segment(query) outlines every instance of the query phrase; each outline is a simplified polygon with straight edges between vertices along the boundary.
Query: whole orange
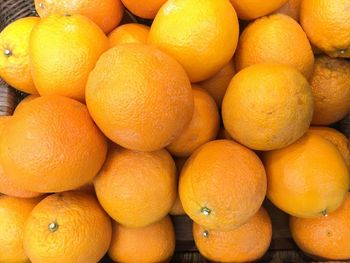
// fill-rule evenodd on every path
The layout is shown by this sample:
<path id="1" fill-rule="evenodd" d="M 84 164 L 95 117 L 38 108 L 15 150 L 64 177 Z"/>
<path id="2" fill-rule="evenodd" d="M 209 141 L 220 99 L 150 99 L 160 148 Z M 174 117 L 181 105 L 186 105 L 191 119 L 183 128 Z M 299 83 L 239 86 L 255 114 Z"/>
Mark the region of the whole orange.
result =
<path id="1" fill-rule="evenodd" d="M 307 130 L 310 124 L 313 112 L 313 100 L 310 86 L 302 74 L 294 68 L 290 66 L 279 64 L 257 64 L 244 69 L 235 75 L 228 88 L 225 95 L 222 106 L 222 116 L 225 128 L 234 139 L 252 149 L 257 150 L 269 150 L 282 148 L 292 143 L 301 137 Z"/>
<path id="2" fill-rule="evenodd" d="M 113 232 L 111 245 L 108 252 L 111 259 L 116 262 L 136 262 L 140 263 L 159 262 L 168 262 L 173 254 L 175 249 L 175 234 L 173 225 L 169 216 L 167 216 L 148 226 L 140 228 L 129 228 L 121 225 L 114 221 L 113 224 Z"/>
<path id="3" fill-rule="evenodd" d="M 305 252 L 311 255 L 330 260 L 350 260 L 350 194 L 348 193 L 342 206 L 335 211 L 331 213 L 326 217 L 322 217 L 307 219 L 292 217 L 290 219 L 290 230 L 293 238 L 297 245 Z"/>
<path id="4" fill-rule="evenodd" d="M 152 19 L 154 18 L 161 7 L 166 1 L 167 0 L 145 0 L 141 1 L 135 0 L 122 0 L 123 4 L 134 14 L 137 16 L 148 19 Z"/>
<path id="5" fill-rule="evenodd" d="M 156 46 L 176 59 L 182 64 L 192 82 L 202 81 L 214 75 L 224 66 L 229 62 L 233 55 L 237 45 L 239 30 L 238 20 L 234 9 L 228 0 L 189 0 L 185 1 L 179 0 L 168 0 L 159 11 L 152 24 L 148 41 L 151 44 Z"/>
<path id="6" fill-rule="evenodd" d="M 52 14 L 69 15 L 78 14 L 86 16 L 99 26 L 105 33 L 107 33 L 114 29 L 120 22 L 123 16 L 124 10 L 123 3 L 119 0 L 101 0 L 97 1 L 93 0 L 73 0 L 75 1 L 67 0 L 34 0 L 36 10 L 40 16 L 40 17 L 44 18 Z"/>
<path id="7" fill-rule="evenodd" d="M 240 37 L 238 46 L 235 55 L 236 69 L 240 70 L 251 65 L 261 63 L 276 63 L 289 65 L 294 67 L 300 71 L 306 78 L 309 78 L 312 72 L 314 63 L 314 56 L 312 52 L 311 46 L 305 33 L 299 24 L 295 20 L 288 16 L 280 14 L 275 14 L 255 20 L 245 28 Z"/>
<path id="8" fill-rule="evenodd" d="M 185 211 L 191 218 L 195 222 L 210 230 L 214 230 L 227 231 L 232 230 L 246 223 L 259 209 L 264 199 L 266 192 L 266 178 L 264 168 L 259 158 L 249 149 L 230 140 L 219 140 L 206 143 L 194 152 L 185 164 L 180 175 L 179 188 L 179 193 L 181 202 Z"/>
<path id="9" fill-rule="evenodd" d="M 335 145 L 318 135 L 307 133 L 300 139 L 291 145 L 282 149 L 265 153 L 263 157 L 267 175 L 268 188 L 267 192 L 267 196 L 278 208 L 291 215 L 304 218 L 318 217 L 323 215 L 327 215 L 337 209 L 342 203 L 350 187 L 350 182 L 349 171 L 341 154 Z"/>
<path id="10" fill-rule="evenodd" d="M 112 230 L 111 220 L 103 210 L 95 198 L 88 193 L 70 191 L 51 195 L 42 200 L 32 211 L 27 220 L 24 231 L 24 248 L 26 254 L 32 262 L 45 263 L 63 262 L 86 263 L 95 263 L 99 261 L 107 251 L 111 242 Z"/>
<path id="11" fill-rule="evenodd" d="M 269 247 L 272 237 L 272 226 L 270 218 L 266 210 L 262 206 L 259 211 L 249 219 L 249 221 L 240 227 L 230 231 L 225 232 L 221 231 L 209 230 L 193 222 L 193 232 L 194 240 L 198 249 L 203 256 L 211 261 L 220 262 L 253 262 L 261 258 L 265 254 Z"/>
<path id="12" fill-rule="evenodd" d="M 38 93 L 35 87 L 32 77 L 29 64 L 29 43 L 30 35 L 34 26 L 40 21 L 40 18 L 34 17 L 27 17 L 16 20 L 1 31 L 0 36 L 0 77 L 10 85 L 24 92 L 34 94 Z"/>
<path id="13" fill-rule="evenodd" d="M 40 200 L 41 199 L 36 198 L 30 199 L 24 199 L 0 195 L 0 262 L 12 263 L 28 263 L 29 259 L 25 253 L 23 246 L 23 234 L 26 221 L 31 211 Z"/>
<path id="14" fill-rule="evenodd" d="M 109 152 L 107 160 L 96 178 L 94 183 L 97 196 L 99 201 L 103 207 L 112 218 L 124 226 L 133 227 L 144 227 L 161 219 L 169 212 L 176 198 L 176 170 L 174 162 L 170 155 L 166 150 L 162 150 L 151 152 L 138 152 L 124 149 L 117 147 L 113 147 Z"/>
<path id="15" fill-rule="evenodd" d="M 315 61 L 315 65 L 313 73 L 310 79 L 315 105 L 314 115 L 312 120 L 312 124 L 317 125 L 328 125 L 336 122 L 344 118 L 350 111 L 350 62 L 344 59 L 338 58 L 332 58 L 322 55 L 324 56 L 317 57 Z"/>
<path id="16" fill-rule="evenodd" d="M 189 80 L 180 64 L 173 58 L 154 47 L 138 44 L 127 44 L 114 47 L 102 55 L 94 69 L 91 73 L 86 88 L 86 102 L 93 119 L 109 139 L 122 146 L 129 149 L 144 151 L 152 151 L 161 149 L 171 143 L 183 130 L 191 120 L 193 114 L 194 104 L 192 90 Z"/>
<path id="17" fill-rule="evenodd" d="M 76 188 L 92 180 L 104 162 L 107 150 L 106 139 L 93 122 L 85 105 L 72 99 L 58 96 L 44 96 L 30 101 L 14 114 L 10 122 L 6 125 L 0 138 L 0 161 L 7 176 L 15 183 L 22 188 L 30 191 L 47 193 L 64 191 Z"/>
<path id="18" fill-rule="evenodd" d="M 308 131 L 309 133 L 319 135 L 326 139 L 335 145 L 340 152 L 344 159 L 350 171 L 350 147 L 349 140 L 345 135 L 338 131 L 332 128 L 328 127 L 320 127 L 312 126 L 314 127 L 310 127 Z"/>
<path id="19" fill-rule="evenodd" d="M 236 11 L 239 18 L 245 20 L 250 20 L 270 14 L 270 13 L 279 8 L 289 0 L 271 0 L 267 1 L 251 0 L 230 0 Z"/>
<path id="20" fill-rule="evenodd" d="M 213 98 L 204 90 L 198 85 L 193 85 L 194 107 L 194 112 L 191 121 L 182 132 L 172 143 L 167 146 L 167 150 L 174 156 L 182 157 L 186 157 L 190 155 L 199 147 L 205 143 L 210 141 L 216 138 L 220 124 L 220 117 L 217 106 Z"/>
<path id="21" fill-rule="evenodd" d="M 220 71 L 210 78 L 204 81 L 199 83 L 202 88 L 209 92 L 216 102 L 219 108 L 221 108 L 222 101 L 230 82 L 235 74 L 236 73 L 234 64 L 234 60 L 232 59 L 229 63 L 224 66 Z"/>
<path id="22" fill-rule="evenodd" d="M 334 1 L 324 0 L 308 0 L 306 1 L 302 1 L 300 13 L 300 22 L 308 37 L 313 44 L 324 52 L 333 57 L 341 57 L 350 58 L 350 0 L 338 0 Z"/>
<path id="23" fill-rule="evenodd" d="M 140 24 L 134 23 L 128 23 L 130 24 L 125 24 L 118 27 L 109 34 L 108 37 L 110 47 L 112 47 L 121 44 L 131 43 L 135 43 L 146 44 L 150 28 L 148 26 Z"/>
<path id="24" fill-rule="evenodd" d="M 41 20 L 33 30 L 30 38 L 29 51 L 31 71 L 35 85 L 40 95 L 60 95 L 70 97 L 81 101 L 85 101 L 85 86 L 90 72 L 94 67 L 96 62 L 101 54 L 109 48 L 108 39 L 100 28 L 89 19 L 81 15 L 61 15 L 53 14 Z"/>

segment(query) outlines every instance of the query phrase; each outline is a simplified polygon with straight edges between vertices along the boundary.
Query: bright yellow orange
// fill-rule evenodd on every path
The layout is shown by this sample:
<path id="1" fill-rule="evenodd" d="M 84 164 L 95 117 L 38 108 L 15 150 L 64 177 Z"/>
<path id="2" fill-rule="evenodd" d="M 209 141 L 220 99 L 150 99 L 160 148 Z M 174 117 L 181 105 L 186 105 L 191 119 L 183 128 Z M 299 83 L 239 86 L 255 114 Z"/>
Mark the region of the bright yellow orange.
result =
<path id="1" fill-rule="evenodd" d="M 35 7 L 40 17 L 44 18 L 52 14 L 69 15 L 78 14 L 86 16 L 99 26 L 105 33 L 107 33 L 114 29 L 120 22 L 123 16 L 124 11 L 124 7 L 120 0 L 74 0 L 75 1 L 67 0 L 35 0 Z"/>
<path id="2" fill-rule="evenodd" d="M 30 95 L 26 97 L 22 100 L 20 102 L 16 107 L 15 110 L 15 112 L 19 110 L 25 105 L 29 102 L 39 97 L 39 95 L 33 94 L 34 95 Z"/>
<path id="3" fill-rule="evenodd" d="M 289 65 L 294 67 L 300 71 L 306 78 L 309 78 L 312 72 L 314 63 L 314 56 L 309 42 L 305 33 L 301 27 L 295 20 L 288 16 L 280 14 L 277 14 L 261 18 L 256 20 L 246 27 L 241 35 L 235 56 L 236 66 L 237 70 L 240 70 L 251 65 L 261 63 L 276 63 Z"/>
<path id="4" fill-rule="evenodd" d="M 69 16 L 53 14 L 41 20 L 33 30 L 30 39 L 29 51 L 31 71 L 35 85 L 40 95 L 60 95 L 70 97 L 81 101 L 85 101 L 85 88 L 89 73 L 94 67 L 96 62 L 101 54 L 109 48 L 108 39 L 99 27 L 86 17 L 79 15 L 73 15 Z"/>
<path id="5" fill-rule="evenodd" d="M 193 153 L 186 163 L 181 172 L 179 184 L 179 194 L 184 209 L 191 219 L 209 230 L 218 230 L 225 231 L 232 230 L 246 223 L 259 209 L 264 199 L 266 192 L 266 178 L 264 168 L 259 158 L 250 150 L 230 140 L 220 140 L 207 143 L 202 146 Z"/>
<path id="6" fill-rule="evenodd" d="M 34 207 L 40 200 L 39 198 L 33 199 L 24 199 L 0 195 L 0 262 L 7 263 L 27 263 L 30 261 L 24 251 L 23 244 L 23 235 L 25 223 L 31 211 Z"/>
<path id="7" fill-rule="evenodd" d="M 216 102 L 219 108 L 221 108 L 222 101 L 229 84 L 236 72 L 235 71 L 234 60 L 230 60 L 230 62 L 223 67 L 220 71 L 210 78 L 202 82 L 200 82 L 200 86 L 209 92 Z"/>
<path id="8" fill-rule="evenodd" d="M 314 70 L 310 79 L 315 105 L 314 115 L 313 117 L 312 124 L 317 125 L 328 125 L 336 122 L 344 118 L 350 111 L 350 62 L 340 58 L 331 58 L 325 55 L 316 58 Z"/>
<path id="9" fill-rule="evenodd" d="M 112 218 L 121 224 L 130 227 L 144 227 L 161 219 L 169 212 L 176 198 L 176 170 L 174 162 L 169 153 L 165 150 L 161 150 L 153 152 L 138 152 L 115 147 L 109 150 L 108 158 L 96 179 L 94 183 L 97 196 L 99 201 L 103 207 Z"/>
<path id="10" fill-rule="evenodd" d="M 146 44 L 150 28 L 148 26 L 140 24 L 134 23 L 128 23 L 130 24 L 125 24 L 118 27 L 109 34 L 108 37 L 110 47 L 113 47 L 120 44 L 133 43 L 135 43 Z"/>
<path id="11" fill-rule="evenodd" d="M 111 242 L 112 230 L 111 220 L 103 210 L 97 201 L 95 197 L 87 193 L 70 191 L 51 195 L 42 200 L 32 211 L 27 220 L 24 231 L 24 249 L 26 254 L 32 262 L 45 263 L 67 262 L 84 263 L 94 263 L 99 261 L 107 251 Z"/>
<path id="12" fill-rule="evenodd" d="M 307 81 L 300 72 L 290 66 L 278 64 L 256 64 L 241 71 L 233 78 L 225 95 L 222 106 L 222 116 L 225 128 L 234 139 L 252 149 L 266 151 L 285 147 L 300 138 L 307 130 L 310 124 L 313 112 L 313 100 L 310 86 Z"/>
<path id="13" fill-rule="evenodd" d="M 154 18 L 161 7 L 166 1 L 167 0 L 145 0 L 141 1 L 137 0 L 122 0 L 123 4 L 134 14 L 137 16 L 148 19 L 152 19 Z"/>
<path id="14" fill-rule="evenodd" d="M 29 41 L 31 32 L 33 28 L 40 20 L 40 18 L 34 17 L 27 17 L 25 18 L 21 18 L 10 24 L 0 33 L 0 77 L 10 85 L 21 91 L 33 94 L 37 94 L 38 93 L 36 89 L 31 75 L 29 63 Z"/>
<path id="15" fill-rule="evenodd" d="M 302 0 L 288 0 L 283 6 L 275 11 L 275 13 L 279 13 L 287 15 L 291 17 L 297 21 L 299 21 L 300 13 L 300 8 Z"/>
<path id="16" fill-rule="evenodd" d="M 251 0 L 230 0 L 236 11 L 239 18 L 245 20 L 250 20 L 267 15 L 271 13 L 275 10 L 279 8 L 289 0 L 271 0 L 267 1 Z"/>
<path id="17" fill-rule="evenodd" d="M 191 120 L 193 114 L 194 104 L 192 90 L 189 80 L 180 64 L 174 59 L 156 48 L 150 46 L 138 44 L 127 44 L 117 46 L 104 53 L 91 73 L 86 88 L 86 102 L 93 119 L 108 138 L 125 148 L 143 151 L 155 151 L 163 148 L 172 142 L 183 130 Z"/>
<path id="18" fill-rule="evenodd" d="M 149 36 L 149 43 L 156 46 L 176 59 L 182 64 L 192 82 L 202 81 L 214 75 L 224 66 L 229 62 L 233 55 L 237 45 L 239 30 L 238 20 L 235 12 L 231 4 L 226 0 L 218 0 L 214 1 L 210 0 L 189 0 L 185 1 L 179 0 L 168 0 L 161 8 L 152 24 Z"/>
<path id="19" fill-rule="evenodd" d="M 319 135 L 326 139 L 335 145 L 338 149 L 342 155 L 350 171 L 350 149 L 349 140 L 345 135 L 338 131 L 332 128 L 326 127 L 320 127 L 312 126 L 314 127 L 310 127 L 308 131 L 309 133 Z"/>
<path id="20" fill-rule="evenodd" d="M 168 262 L 173 254 L 175 249 L 175 235 L 173 225 L 169 216 L 167 216 L 148 226 L 140 228 L 129 228 L 121 225 L 114 221 L 113 224 L 113 232 L 111 245 L 108 252 L 111 259 L 116 262 L 135 262 L 139 263 L 160 262 Z"/>
<path id="21" fill-rule="evenodd" d="M 350 58 L 350 0 L 344 0 L 331 1 L 327 0 L 309 0 L 307 1 L 302 1 L 300 13 L 300 18 L 301 24 L 311 42 L 324 52 L 333 57 L 339 57 Z"/>
<path id="22" fill-rule="evenodd" d="M 327 217 L 321 217 L 309 219 L 305 219 L 293 217 L 290 218 L 290 230 L 293 238 L 299 247 L 301 249 L 308 254 L 330 260 L 348 260 L 350 257 L 350 194 L 348 193 L 344 202 L 341 207 L 334 212 L 329 214 Z"/>
<path id="23" fill-rule="evenodd" d="M 92 180 L 101 167 L 106 157 L 107 147 L 106 139 L 93 122 L 85 105 L 72 99 L 58 96 L 44 96 L 33 100 L 24 105 L 13 116 L 10 122 L 6 125 L 0 138 L 0 158 L 4 171 L 11 181 L 22 188 L 30 191 L 46 193 L 66 191 L 83 185 Z"/>
<path id="24" fill-rule="evenodd" d="M 179 136 L 175 138 L 173 142 L 167 146 L 167 150 L 174 156 L 182 157 L 186 157 L 190 155 L 199 147 L 205 143 L 215 139 L 219 129 L 220 123 L 220 117 L 217 106 L 213 98 L 204 90 L 198 85 L 193 85 L 194 107 L 194 112 L 191 121 L 185 128 Z"/>
<path id="25" fill-rule="evenodd" d="M 225 232 L 209 230 L 193 222 L 193 232 L 194 240 L 198 249 L 203 256 L 211 261 L 220 262 L 253 262 L 261 258 L 265 254 L 269 247 L 272 236 L 272 226 L 271 221 L 267 212 L 262 206 L 257 213 L 251 217 L 247 223 L 233 230 Z"/>
<path id="26" fill-rule="evenodd" d="M 268 152 L 264 154 L 264 162 L 266 170 L 268 185 L 267 197 L 278 207 L 285 212 L 291 215 L 304 218 L 311 218 L 329 214 L 338 208 L 342 204 L 350 186 L 350 182 L 349 171 L 341 154 L 335 145 L 318 135 L 308 133 L 293 144 L 282 149 Z"/>

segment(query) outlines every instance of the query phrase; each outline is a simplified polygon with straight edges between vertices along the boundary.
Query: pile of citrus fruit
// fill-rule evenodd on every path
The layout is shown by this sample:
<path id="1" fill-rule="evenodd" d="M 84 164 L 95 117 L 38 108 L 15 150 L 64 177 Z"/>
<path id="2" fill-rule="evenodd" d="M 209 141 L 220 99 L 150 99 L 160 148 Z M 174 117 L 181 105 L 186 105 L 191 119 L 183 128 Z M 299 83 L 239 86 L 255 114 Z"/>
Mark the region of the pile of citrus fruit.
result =
<path id="1" fill-rule="evenodd" d="M 10 85 L 30 95 L 18 105 L 13 115 L 0 118 L 0 256 L 0 262 L 67 263 L 96 263 L 107 253 L 115 262 L 165 262 L 171 260 L 175 247 L 175 233 L 169 215 L 188 215 L 193 221 L 193 237 L 200 253 L 209 260 L 219 262 L 250 262 L 260 259 L 269 248 L 273 231 L 269 215 L 262 206 L 265 196 L 276 206 L 291 216 L 290 229 L 296 244 L 306 253 L 323 259 L 350 260 L 350 154 L 348 138 L 336 130 L 325 126 L 338 122 L 350 112 L 350 56 L 350 0 L 150 0 L 146 1 L 130 0 L 34 0 L 39 17 L 20 18 L 9 25 L 0 33 L 0 77 Z M 147 20 L 149 26 L 135 23 L 120 24 L 125 11 Z"/>

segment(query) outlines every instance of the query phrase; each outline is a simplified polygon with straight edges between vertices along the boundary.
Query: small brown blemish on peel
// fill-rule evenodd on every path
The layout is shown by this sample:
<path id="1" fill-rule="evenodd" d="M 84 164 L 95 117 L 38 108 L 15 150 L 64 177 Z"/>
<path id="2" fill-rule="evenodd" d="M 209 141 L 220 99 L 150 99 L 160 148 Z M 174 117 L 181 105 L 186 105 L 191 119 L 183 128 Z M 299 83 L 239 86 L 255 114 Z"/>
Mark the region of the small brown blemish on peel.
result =
<path id="1" fill-rule="evenodd" d="M 207 216 L 211 214 L 211 210 L 210 209 L 206 207 L 202 207 L 201 210 L 201 212 L 202 214 Z"/>
<path id="2" fill-rule="evenodd" d="M 208 238 L 209 236 L 209 232 L 206 230 L 204 230 L 202 234 L 204 236 L 202 237 Z"/>
<path id="3" fill-rule="evenodd" d="M 49 224 L 48 227 L 50 232 L 52 232 L 52 233 L 57 231 L 59 227 L 58 223 L 57 222 L 53 222 Z"/>
<path id="4" fill-rule="evenodd" d="M 4 50 L 4 55 L 9 57 L 9 56 L 13 55 L 12 54 L 11 50 L 7 49 Z"/>

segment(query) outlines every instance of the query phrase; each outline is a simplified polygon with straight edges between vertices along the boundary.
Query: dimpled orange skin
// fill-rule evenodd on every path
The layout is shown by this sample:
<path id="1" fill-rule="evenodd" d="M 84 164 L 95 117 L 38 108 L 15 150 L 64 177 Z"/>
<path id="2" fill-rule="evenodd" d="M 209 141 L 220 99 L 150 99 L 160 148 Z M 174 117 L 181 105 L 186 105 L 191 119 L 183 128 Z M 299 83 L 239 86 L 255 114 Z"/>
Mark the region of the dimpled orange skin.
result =
<path id="1" fill-rule="evenodd" d="M 338 121 L 345 117 L 350 111 L 350 62 L 340 58 L 331 58 L 327 56 L 321 56 L 316 58 L 314 70 L 310 80 L 310 84 L 312 88 L 315 104 L 315 109 L 312 124 L 315 125 L 328 125 Z"/>
<path id="2" fill-rule="evenodd" d="M 190 82 L 184 70 L 176 60 L 154 47 L 138 44 L 126 44 L 112 48 L 101 56 L 94 70 L 90 74 L 86 89 L 86 102 L 91 115 L 96 123 L 108 138 L 125 148 L 142 151 L 155 151 L 163 148 L 172 142 L 182 131 L 191 120 L 194 108 L 194 101 Z"/>
<path id="3" fill-rule="evenodd" d="M 190 0 L 186 1 L 178 0 L 168 0 L 159 11 L 151 27 L 148 42 L 158 47 L 179 61 L 185 69 L 192 83 L 197 82 L 207 79 L 215 74 L 224 66 L 229 62 L 233 55 L 237 45 L 239 30 L 238 20 L 235 12 L 232 6 L 228 0 Z"/>
<path id="4" fill-rule="evenodd" d="M 104 256 L 108 249 L 111 241 L 112 231 L 112 225 L 110 219 L 94 197 L 90 194 L 79 192 L 70 191 L 51 195 L 42 200 L 32 211 L 26 223 L 24 231 L 24 246 L 25 252 L 32 262 L 43 263 L 69 262 L 82 263 L 96 263 Z"/>
<path id="5" fill-rule="evenodd" d="M 111 259 L 116 262 L 136 262 L 140 263 L 159 262 L 169 262 L 172 255 L 173 255 L 175 248 L 175 234 L 173 225 L 169 216 L 167 216 L 148 226 L 141 228 L 129 228 L 121 225 L 114 221 L 113 224 L 113 232 L 111 245 L 108 252 Z"/>
<path id="6" fill-rule="evenodd" d="M 24 251 L 23 244 L 23 235 L 25 223 L 31 211 L 40 200 L 39 198 L 25 199 L 18 198 L 2 195 L 0 195 L 0 262 L 7 263 L 28 263 L 30 262 Z"/>
<path id="7" fill-rule="evenodd" d="M 194 221 L 210 230 L 215 230 L 228 231 L 236 228 L 247 222 L 259 209 L 264 199 L 266 192 L 266 178 L 264 168 L 259 158 L 251 150 L 232 141 L 228 140 L 219 140 L 207 143 L 195 151 L 188 160 L 182 170 L 179 183 L 179 193 L 181 202 L 186 213 Z"/>
<path id="8" fill-rule="evenodd" d="M 349 179 L 349 171 L 341 154 L 335 145 L 318 135 L 307 133 L 303 137 L 293 144 L 282 149 L 268 152 L 264 154 L 263 158 L 267 175 L 268 189 L 267 196 L 278 208 L 291 215 L 304 218 L 318 217 L 332 212 L 338 208 L 342 203 L 350 186 Z"/>
<path id="9" fill-rule="evenodd" d="M 30 95 L 26 97 L 22 100 L 19 103 L 16 107 L 14 113 L 19 110 L 25 105 L 29 102 L 39 97 L 39 95 L 33 94 L 34 95 Z"/>
<path id="10" fill-rule="evenodd" d="M 341 207 L 326 217 L 321 217 L 309 219 L 305 219 L 293 217 L 290 217 L 290 230 L 294 240 L 299 247 L 301 249 L 308 254 L 330 260 L 350 260 L 350 195 L 348 193 Z"/>
<path id="11" fill-rule="evenodd" d="M 306 78 L 309 78 L 312 72 L 314 63 L 314 56 L 309 42 L 305 33 L 301 27 L 295 20 L 288 16 L 280 14 L 271 15 L 256 20 L 246 27 L 241 35 L 235 55 L 236 69 L 238 71 L 251 65 L 261 63 L 276 63 L 289 65 L 294 67 L 300 71 Z"/>
<path id="12" fill-rule="evenodd" d="M 290 0 L 282 6 L 282 7 L 275 11 L 275 13 L 279 13 L 287 15 L 291 17 L 297 21 L 299 21 L 300 13 L 300 8 L 302 0 Z"/>
<path id="13" fill-rule="evenodd" d="M 221 108 L 222 101 L 229 84 L 235 74 L 236 73 L 234 64 L 234 60 L 232 59 L 229 63 L 224 66 L 220 71 L 210 78 L 204 81 L 199 83 L 201 87 L 209 92 L 216 102 L 219 108 Z"/>
<path id="14" fill-rule="evenodd" d="M 40 95 L 60 95 L 73 98 L 81 101 L 85 101 L 85 87 L 90 71 L 94 68 L 95 64 L 99 57 L 109 46 L 108 39 L 99 27 L 86 17 L 79 15 L 66 16 L 54 14 L 41 20 L 33 30 L 30 38 L 29 51 L 31 71 L 35 85 Z"/>
<path id="15" fill-rule="evenodd" d="M 0 141 L 0 160 L 5 172 L 13 182 L 29 191 L 47 193 L 64 191 L 76 188 L 92 180 L 99 170 L 105 160 L 107 149 L 106 139 L 93 122 L 85 105 L 75 100 L 59 96 L 45 96 L 33 100 L 17 111 L 3 131 Z"/>
<path id="16" fill-rule="evenodd" d="M 16 20 L 1 31 L 0 36 L 0 77 L 10 85 L 24 92 L 35 94 L 39 93 L 36 89 L 31 75 L 29 63 L 29 42 L 30 34 L 33 28 L 40 20 L 40 18 L 34 17 L 27 17 Z M 10 52 L 10 54 L 6 56 L 5 52 Z"/>
<path id="17" fill-rule="evenodd" d="M 348 168 L 350 172 L 350 147 L 349 140 L 345 135 L 338 131 L 332 128 L 328 127 L 320 127 L 312 126 L 314 127 L 310 127 L 308 131 L 309 133 L 319 135 L 326 139 L 335 145 L 342 155 L 348 167 Z"/>
<path id="18" fill-rule="evenodd" d="M 301 137 L 307 130 L 310 124 L 313 112 L 313 100 L 310 86 L 302 74 L 295 69 L 289 66 L 278 64 L 256 64 L 241 71 L 233 78 L 223 100 L 222 111 L 222 116 L 225 128 L 234 139 L 252 149 L 265 151 L 284 147 L 292 143 Z"/>
<path id="19" fill-rule="evenodd" d="M 136 0 L 122 0 L 123 4 L 135 15 L 144 18 L 148 19 L 152 19 L 154 18 L 161 7 L 166 1 L 167 0 L 146 0 L 142 1 Z"/>
<path id="20" fill-rule="evenodd" d="M 121 224 L 130 227 L 144 227 L 161 219 L 169 212 L 176 198 L 176 170 L 174 162 L 169 153 L 165 150 L 161 150 L 153 152 L 138 152 L 115 147 L 110 150 L 107 160 L 96 178 L 94 182 L 96 193 L 99 201 L 103 207 L 112 218 Z"/>
<path id="21" fill-rule="evenodd" d="M 198 85 L 193 85 L 194 105 L 194 111 L 193 116 L 191 121 L 185 128 L 182 132 L 171 144 L 167 146 L 167 150 L 174 156 L 182 157 L 186 157 L 190 155 L 199 147 L 205 143 L 215 139 L 219 129 L 220 123 L 220 117 L 217 106 L 213 98 L 204 90 Z"/>
<path id="22" fill-rule="evenodd" d="M 230 0 L 236 11 L 239 18 L 245 20 L 250 20 L 255 19 L 259 17 L 264 16 L 270 13 L 279 8 L 289 0 L 273 0 L 268 1 L 250 0 Z"/>
<path id="23" fill-rule="evenodd" d="M 219 262 L 253 262 L 261 258 L 265 254 L 269 247 L 272 236 L 272 226 L 270 218 L 266 210 L 262 206 L 257 213 L 251 217 L 247 223 L 234 230 L 226 232 L 206 230 L 208 229 L 199 225 L 194 222 L 193 225 L 193 234 L 196 245 L 201 254 L 206 258 L 212 261 Z"/>
<path id="24" fill-rule="evenodd" d="M 69 0 L 35 0 L 35 8 L 39 15 L 43 18 L 48 16 L 51 14 L 56 14 L 67 15 L 78 14 L 86 16 L 99 26 L 105 33 L 107 33 L 114 29 L 120 22 L 123 16 L 124 11 L 124 7 L 120 0 L 101 0 L 97 1 L 93 0 L 77 0 L 73 1 Z"/>
<path id="25" fill-rule="evenodd" d="M 146 44 L 150 28 L 148 26 L 140 24 L 134 23 L 128 23 L 130 24 L 125 24 L 118 27 L 109 34 L 108 37 L 109 43 L 111 48 L 112 47 L 121 44 L 131 43 L 135 43 Z"/>
<path id="26" fill-rule="evenodd" d="M 311 42 L 317 47 L 332 57 L 339 57 L 350 58 L 350 0 L 339 0 L 335 1 L 321 0 L 309 0 L 307 1 L 302 1 L 300 15 L 300 21 L 303 28 Z"/>

